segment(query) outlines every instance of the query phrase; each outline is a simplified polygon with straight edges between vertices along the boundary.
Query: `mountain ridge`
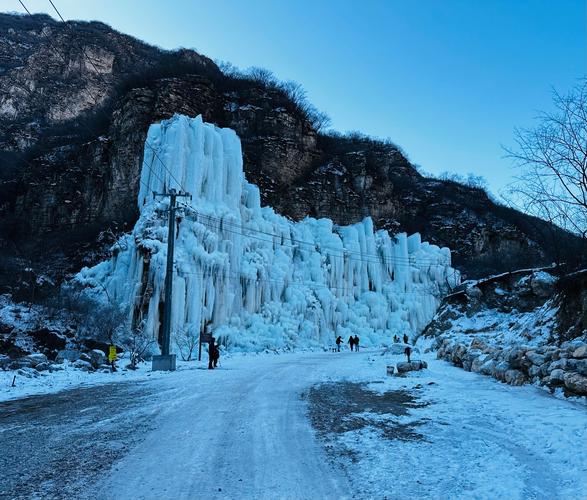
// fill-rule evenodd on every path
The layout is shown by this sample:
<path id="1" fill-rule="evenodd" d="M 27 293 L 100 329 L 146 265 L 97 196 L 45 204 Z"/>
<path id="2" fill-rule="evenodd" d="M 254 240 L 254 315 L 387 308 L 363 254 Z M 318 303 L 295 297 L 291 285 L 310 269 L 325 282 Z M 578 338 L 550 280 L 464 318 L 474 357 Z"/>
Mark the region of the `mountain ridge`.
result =
<path id="1" fill-rule="evenodd" d="M 483 190 L 421 175 L 396 145 L 356 134 L 348 136 L 326 134 L 317 129 L 306 109 L 278 86 L 258 78 L 224 74 L 214 62 L 192 50 L 165 51 L 118 32 L 100 22 L 70 21 L 62 24 L 45 15 L 23 16 L 0 14 L 0 62 L 0 200 L 0 243 L 3 253 L 0 269 L 4 292 L 29 295 L 41 276 L 49 276 L 45 283 L 56 283 L 69 273 L 103 258 L 116 235 L 129 230 L 138 217 L 136 204 L 144 140 L 149 125 L 179 112 L 234 129 L 241 138 L 246 176 L 261 188 L 262 201 L 295 221 L 310 216 L 331 218 L 336 223 L 350 223 L 370 214 L 377 226 L 393 232 L 420 232 L 426 241 L 453 249 L 455 266 L 471 277 L 554 261 L 553 243 L 562 240 L 574 245 L 575 238 L 547 223 L 494 203 Z"/>

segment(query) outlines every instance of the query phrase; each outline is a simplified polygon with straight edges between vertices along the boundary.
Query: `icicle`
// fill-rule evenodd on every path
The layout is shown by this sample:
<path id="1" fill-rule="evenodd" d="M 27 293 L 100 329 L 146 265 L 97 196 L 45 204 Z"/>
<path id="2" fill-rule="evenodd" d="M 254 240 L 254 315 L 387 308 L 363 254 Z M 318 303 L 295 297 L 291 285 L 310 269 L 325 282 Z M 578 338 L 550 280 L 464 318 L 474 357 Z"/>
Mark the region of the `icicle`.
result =
<path id="1" fill-rule="evenodd" d="M 138 204 L 141 215 L 131 235 L 123 237 L 118 245 L 119 250 L 111 260 L 81 271 L 76 280 L 102 286 L 119 299 L 128 298 L 131 304 L 145 311 L 145 327 L 156 338 L 159 330 L 166 262 L 166 219 L 155 211 L 166 207 L 165 203 L 153 200 L 151 192 L 172 188 L 185 190 L 193 194 L 179 225 L 175 250 L 175 278 L 173 292 L 173 329 L 197 332 L 206 321 L 213 321 L 213 327 L 237 349 L 251 349 L 312 343 L 329 343 L 337 335 L 359 334 L 364 346 L 390 342 L 394 334 L 412 334 L 422 328 L 433 315 L 438 303 L 438 296 L 446 287 L 459 283 L 459 273 L 450 267 L 450 251 L 421 241 L 420 234 L 391 236 L 385 231 L 375 231 L 370 217 L 354 225 L 335 227 L 329 219 L 306 219 L 296 224 L 267 207 L 261 207 L 259 189 L 244 179 L 240 141 L 235 132 L 204 123 L 201 117 L 193 118 L 178 115 L 150 127 L 144 155 Z M 143 258 L 147 255 L 149 287 L 143 287 Z"/>

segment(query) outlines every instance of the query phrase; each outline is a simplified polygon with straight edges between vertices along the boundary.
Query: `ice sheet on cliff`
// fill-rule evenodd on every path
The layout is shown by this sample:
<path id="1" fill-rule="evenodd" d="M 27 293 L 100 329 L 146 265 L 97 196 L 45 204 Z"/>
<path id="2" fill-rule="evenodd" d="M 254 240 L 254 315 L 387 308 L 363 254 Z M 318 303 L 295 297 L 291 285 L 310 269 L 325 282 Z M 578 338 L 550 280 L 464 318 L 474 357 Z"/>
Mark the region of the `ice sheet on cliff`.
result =
<path id="1" fill-rule="evenodd" d="M 191 193 L 192 198 L 177 221 L 173 294 L 172 333 L 185 329 L 197 332 L 205 321 L 211 320 L 216 334 L 235 350 L 255 350 L 331 343 L 336 335 L 359 334 L 364 345 L 389 343 L 394 333 L 415 333 L 431 319 L 448 284 L 456 285 L 460 276 L 451 266 L 450 251 L 421 241 L 419 234 L 390 236 L 385 230 L 375 231 L 370 217 L 350 226 L 335 226 L 331 220 L 307 218 L 296 223 L 261 205 L 259 189 L 245 180 L 240 142 L 235 132 L 205 123 L 201 119 L 178 115 L 150 127 L 145 150 L 138 201 L 140 216 L 132 233 L 123 237 L 115 246 L 112 259 L 80 272 L 75 280 L 99 299 L 105 300 L 105 289 L 110 299 L 131 304 L 134 318 L 144 320 L 146 329 L 156 337 L 161 319 L 166 256 L 166 202 L 153 200 L 152 192 L 173 188 Z"/>

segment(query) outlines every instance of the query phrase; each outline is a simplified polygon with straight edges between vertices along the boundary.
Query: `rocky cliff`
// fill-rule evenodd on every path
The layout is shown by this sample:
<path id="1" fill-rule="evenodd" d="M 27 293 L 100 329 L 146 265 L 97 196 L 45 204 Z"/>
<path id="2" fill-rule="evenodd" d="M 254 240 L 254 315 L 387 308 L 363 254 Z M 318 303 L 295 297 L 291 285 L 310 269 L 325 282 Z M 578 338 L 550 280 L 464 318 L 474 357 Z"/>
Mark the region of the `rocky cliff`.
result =
<path id="1" fill-rule="evenodd" d="M 57 282 L 66 274 L 102 258 L 116 235 L 129 229 L 138 216 L 136 204 L 143 147 L 148 125 L 178 113 L 194 116 L 201 114 L 206 121 L 235 129 L 242 140 L 246 177 L 261 188 L 263 203 L 296 220 L 308 215 L 329 217 L 340 223 L 355 222 L 369 213 L 378 226 L 394 231 L 421 232 L 425 240 L 453 249 L 455 266 L 471 276 L 553 261 L 553 242 L 574 239 L 540 221 L 494 204 L 482 190 L 421 176 L 396 145 L 359 136 L 327 135 L 318 131 L 302 108 L 281 88 L 258 79 L 226 75 L 209 59 L 191 50 L 165 52 L 96 22 L 58 23 L 46 15 L 20 16 L 1 14 L 0 27 L 0 292 L 12 292 L 15 298 L 31 297 L 39 289 Z"/>
<path id="2" fill-rule="evenodd" d="M 587 396 L 587 269 L 556 279 L 552 269 L 521 270 L 463 284 L 462 289 L 446 297 L 432 321 L 423 332 L 424 336 L 433 337 L 438 357 L 468 370 L 491 376 L 512 385 L 531 383 L 545 386 L 554 391 L 560 388 L 568 395 Z"/>

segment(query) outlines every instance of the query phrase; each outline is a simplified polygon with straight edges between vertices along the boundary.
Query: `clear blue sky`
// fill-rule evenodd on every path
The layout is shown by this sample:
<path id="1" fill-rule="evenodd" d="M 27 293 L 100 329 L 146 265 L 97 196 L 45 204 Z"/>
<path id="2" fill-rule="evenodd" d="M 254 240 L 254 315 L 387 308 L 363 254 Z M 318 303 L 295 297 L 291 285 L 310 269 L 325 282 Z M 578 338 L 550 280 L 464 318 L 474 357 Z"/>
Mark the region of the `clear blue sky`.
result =
<path id="1" fill-rule="evenodd" d="M 500 145 L 511 145 L 514 126 L 529 126 L 538 112 L 551 108 L 551 86 L 565 93 L 587 72 L 586 0 L 295 0 L 178 0 L 174 1 L 148 0 L 54 0 L 65 19 L 96 19 L 150 43 L 166 48 L 191 47 L 214 59 L 229 61 L 240 67 L 263 66 L 273 71 L 279 78 L 297 80 L 307 89 L 311 102 L 331 116 L 334 129 L 359 130 L 376 136 L 389 137 L 403 148 L 413 162 L 436 174 L 446 170 L 462 173 L 472 172 L 485 176 L 495 193 L 510 181 L 513 173 Z M 48 0 L 23 0 L 31 11 L 52 13 Z M 23 11 L 16 0 L 4 0 L 6 10 Z"/>

